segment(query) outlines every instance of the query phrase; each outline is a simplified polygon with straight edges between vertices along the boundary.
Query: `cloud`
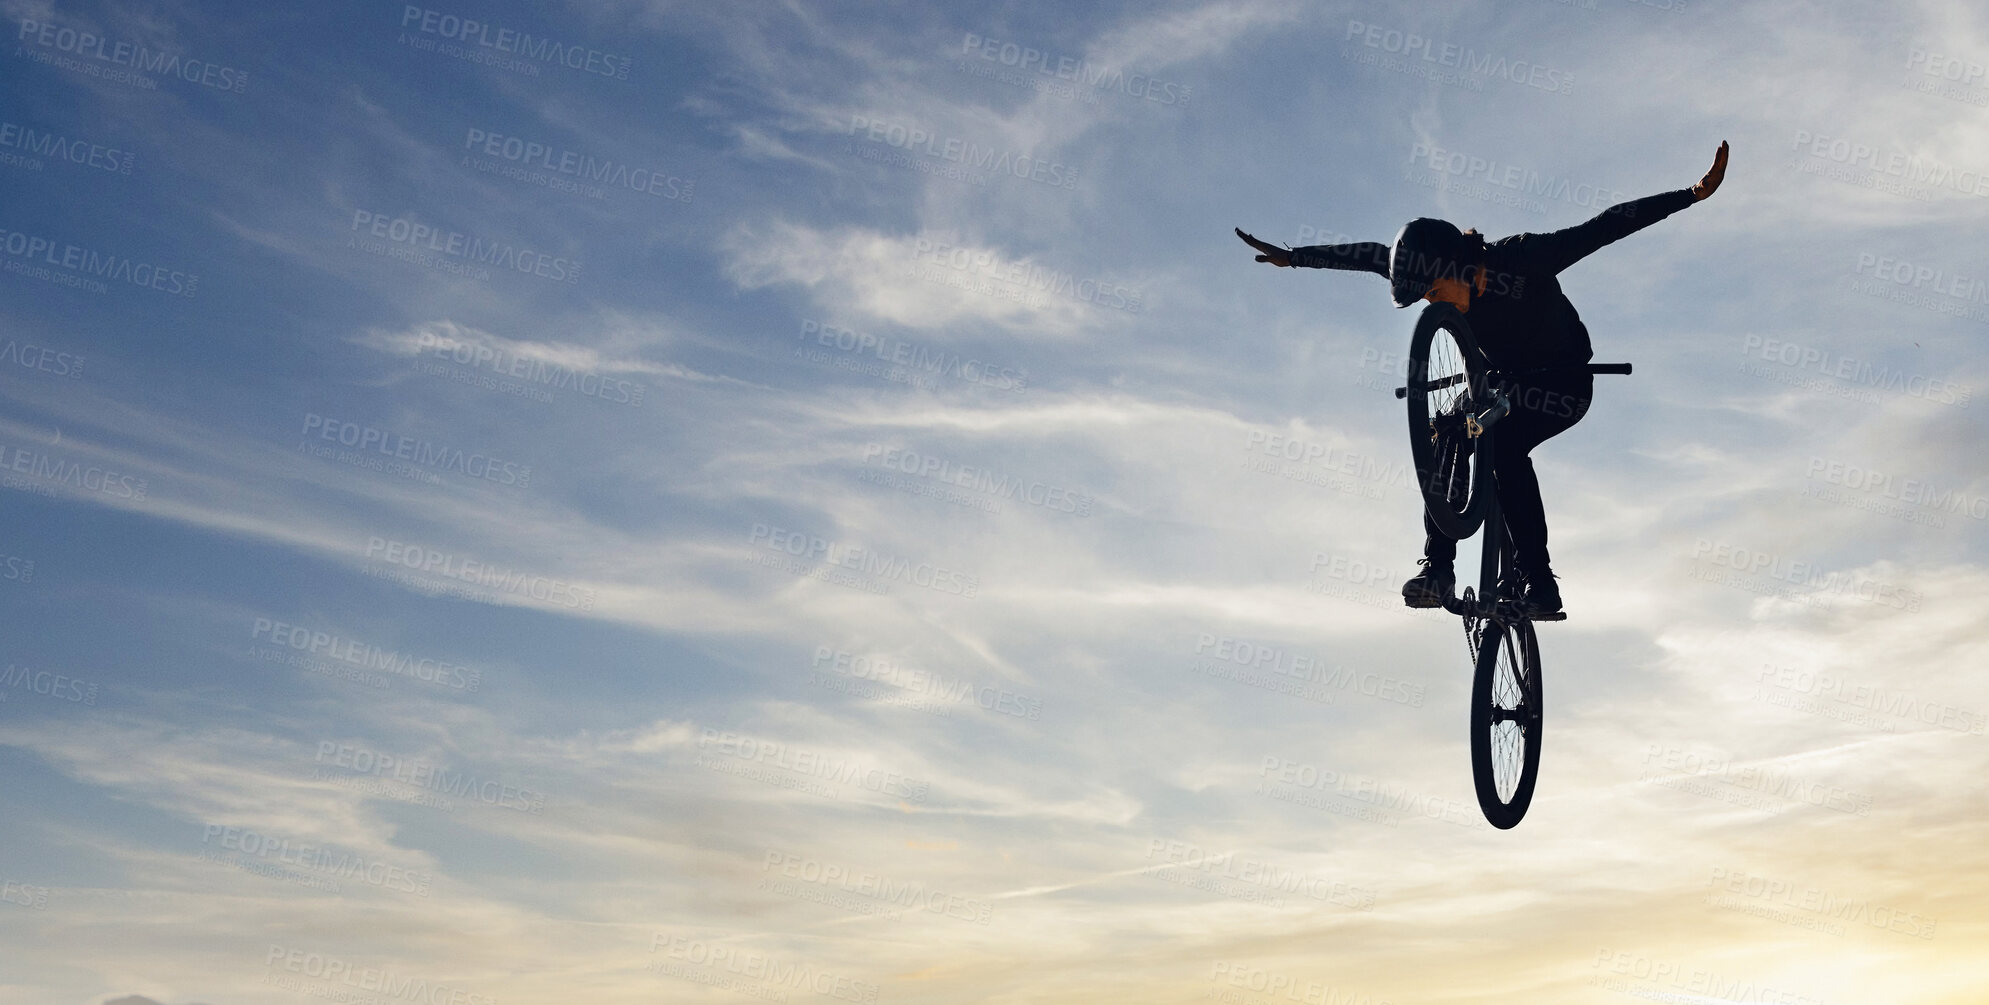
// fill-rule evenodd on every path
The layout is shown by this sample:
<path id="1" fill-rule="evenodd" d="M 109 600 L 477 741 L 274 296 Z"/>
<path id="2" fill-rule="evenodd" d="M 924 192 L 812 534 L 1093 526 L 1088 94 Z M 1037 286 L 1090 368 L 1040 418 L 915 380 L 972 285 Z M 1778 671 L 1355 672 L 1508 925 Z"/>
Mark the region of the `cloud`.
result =
<path id="1" fill-rule="evenodd" d="M 1573 72 L 1574 94 L 1450 87 L 1343 57 L 1345 14 L 1264 3 L 986 13 L 620 2 L 506 19 L 582 47 L 636 52 L 637 81 L 534 75 L 404 45 L 378 10 L 341 34 L 235 18 L 280 83 L 234 104 L 26 92 L 35 120 L 156 150 L 157 173 L 100 178 L 18 170 L 22 209 L 78 231 L 136 220 L 130 239 L 203 261 L 201 297 L 168 305 L 59 288 L 19 274 L 1 339 L 86 354 L 82 378 L 6 366 L 0 444 L 146 477 L 142 505 L 0 469 L 56 495 L 9 489 L 14 532 L 0 541 L 0 609 L 18 613 L 6 660 L 104 683 L 98 704 L 62 703 L 0 677 L 9 849 L 0 880 L 48 886 L 47 914 L 0 905 L 0 936 L 31 960 L 22 994 L 78 1002 L 129 989 L 157 1001 L 267 995 L 271 944 L 508 1001 L 646 1000 L 702 994 L 741 973 L 682 957 L 722 946 L 743 972 L 826 973 L 887 1000 L 1172 1000 L 1280 987 L 1308 999 L 1592 1001 L 1619 959 L 1807 998 L 1940 999 L 1981 983 L 1958 955 L 1985 895 L 1979 799 L 1986 591 L 1981 410 L 1749 354 L 1749 334 L 1980 388 L 1977 320 L 1850 289 L 1861 250 L 1963 266 L 1982 256 L 1970 200 L 1912 200 L 1792 167 L 1798 128 L 1970 164 L 1980 108 L 1896 86 L 1915 38 L 1980 49 L 1980 14 L 1936 3 L 1892 13 L 1774 4 L 1680 15 L 1644 3 L 1393 14 L 1395 28 Z M 1602 379 L 1589 417 L 1535 452 L 1571 618 L 1539 627 L 1549 707 L 1540 794 L 1520 831 L 1494 834 L 1476 809 L 1463 735 L 1470 673 L 1457 619 L 1398 605 L 1423 537 L 1393 373 L 1412 313 L 1390 313 L 1373 278 L 1263 269 L 1226 232 L 1230 219 L 1321 223 L 1383 237 L 1433 196 L 1401 175 L 1409 146 L 1445 144 L 1623 191 L 1688 184 L 1729 134 L 1735 167 L 1718 199 L 1610 249 L 1564 277 L 1604 359 L 1634 359 L 1637 377 Z M 587 264 L 577 283 L 475 282 L 342 248 L 356 207 L 562 247 Z M 472 123 L 695 174 L 694 201 L 585 200 L 455 163 Z M 531 464 L 531 486 L 411 477 L 298 448 L 307 414 Z M 336 891 L 201 857 L 208 825 L 241 827 L 433 874 L 428 898 L 355 882 Z M 999 176 L 981 185 L 843 151 L 855 115 L 1078 168 L 1070 189 Z M 1185 106 L 1095 86 L 1062 95 L 956 69 L 966 33 L 1194 88 Z M 1721 906 L 1715 877 L 1740 873 L 1941 923 L 1930 943 L 1782 903 Z M 538 813 L 358 772 L 320 774 L 327 742 L 546 794 Z M 504 588 L 451 597 L 456 580 L 385 561 L 375 538 L 593 591 L 590 611 Z M 480 670 L 474 693 L 386 672 L 387 688 L 341 674 L 378 648 Z M 1529 210 L 1447 192 L 1490 231 L 1567 226 L 1594 207 Z M 303 625 L 316 665 L 248 637 L 260 618 Z M 565 390 L 568 377 L 644 384 L 639 409 Z M 479 385 L 551 377 L 549 402 Z M 961 376 L 969 359 L 1016 373 L 1005 385 Z M 36 89 L 70 72 L 23 62 Z"/>
<path id="2" fill-rule="evenodd" d="M 512 339 L 443 318 L 398 331 L 371 329 L 353 338 L 354 343 L 389 354 L 407 357 L 432 356 L 475 368 L 488 368 L 493 372 L 562 387 L 604 374 L 637 375 L 704 382 L 737 381 L 732 378 L 701 373 L 680 365 L 609 354 L 599 349 L 555 341 Z M 603 326 L 611 340 L 628 328 Z"/>
<path id="3" fill-rule="evenodd" d="M 940 235 L 893 235 L 858 227 L 823 231 L 799 224 L 779 223 L 762 228 L 742 226 L 731 231 L 724 242 L 728 277 L 745 290 L 784 285 L 802 287 L 817 313 L 869 323 L 881 323 L 933 333 L 994 326 L 1015 337 L 1075 339 L 1098 329 L 1122 329 L 1137 323 L 1137 315 L 1118 308 L 1137 303 L 1139 284 L 1085 275 Z"/>

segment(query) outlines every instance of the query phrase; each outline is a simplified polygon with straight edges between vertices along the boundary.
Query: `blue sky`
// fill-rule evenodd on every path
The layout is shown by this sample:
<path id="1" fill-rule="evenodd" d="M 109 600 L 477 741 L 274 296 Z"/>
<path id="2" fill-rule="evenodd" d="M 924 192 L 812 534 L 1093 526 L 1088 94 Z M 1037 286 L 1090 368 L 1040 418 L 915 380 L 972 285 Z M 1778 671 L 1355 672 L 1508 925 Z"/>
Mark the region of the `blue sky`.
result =
<path id="1" fill-rule="evenodd" d="M 718 1001 L 744 996 L 923 1002 L 1614 1000 L 1963 1002 L 1983 986 L 1984 818 L 1989 482 L 1984 462 L 1989 23 L 1969 4 L 1589 3 L 931 7 L 803 4 L 139 5 L 9 1 L 0 130 L 0 613 L 0 1002 L 284 1003 L 366 992 L 386 1001 Z M 1536 452 L 1569 621 L 1541 628 L 1549 725 L 1538 799 L 1518 831 L 1486 828 L 1470 794 L 1464 651 L 1451 618 L 1398 606 L 1422 536 L 1393 387 L 1412 320 L 1375 276 L 1259 266 L 1230 228 L 1289 244 L 1388 239 L 1407 218 L 1438 215 L 1495 236 L 1573 226 L 1615 201 L 1692 185 L 1725 139 L 1733 162 L 1720 192 L 1563 274 L 1602 360 L 1631 360 L 1578 426 Z"/>

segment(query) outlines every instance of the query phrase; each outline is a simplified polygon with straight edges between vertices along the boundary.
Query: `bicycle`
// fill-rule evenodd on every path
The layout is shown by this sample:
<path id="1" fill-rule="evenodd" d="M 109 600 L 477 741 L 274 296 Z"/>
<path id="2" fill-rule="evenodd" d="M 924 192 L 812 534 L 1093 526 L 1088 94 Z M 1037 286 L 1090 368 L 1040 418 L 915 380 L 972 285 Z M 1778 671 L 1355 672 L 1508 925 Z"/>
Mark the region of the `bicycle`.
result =
<path id="1" fill-rule="evenodd" d="M 1507 830 L 1518 824 L 1529 808 L 1537 780 L 1544 725 L 1540 657 L 1533 621 L 1565 621 L 1565 612 L 1529 617 L 1513 597 L 1516 571 L 1492 476 L 1495 428 L 1512 410 L 1503 386 L 1510 378 L 1551 370 L 1580 369 L 1592 374 L 1630 374 L 1631 364 L 1581 364 L 1510 371 L 1493 368 L 1480 349 L 1463 314 L 1450 304 L 1434 303 L 1423 310 L 1412 335 L 1405 386 L 1394 389 L 1397 398 L 1406 399 L 1412 453 L 1426 511 L 1441 533 L 1461 541 L 1484 528 L 1478 587 L 1443 599 L 1442 608 L 1462 618 L 1474 672 L 1469 724 L 1474 784 L 1481 811 L 1494 827 Z"/>

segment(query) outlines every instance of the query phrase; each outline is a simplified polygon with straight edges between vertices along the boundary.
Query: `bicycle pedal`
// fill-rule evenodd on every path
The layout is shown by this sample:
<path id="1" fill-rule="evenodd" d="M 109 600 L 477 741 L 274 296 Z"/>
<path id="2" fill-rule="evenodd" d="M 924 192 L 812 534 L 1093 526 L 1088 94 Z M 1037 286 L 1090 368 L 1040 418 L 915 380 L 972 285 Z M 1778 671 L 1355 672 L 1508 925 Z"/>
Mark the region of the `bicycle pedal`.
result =
<path id="1" fill-rule="evenodd" d="M 1537 621 L 1553 621 L 1557 622 L 1567 620 L 1567 615 L 1565 611 L 1560 611 L 1549 614 L 1531 616 L 1528 620 Z"/>

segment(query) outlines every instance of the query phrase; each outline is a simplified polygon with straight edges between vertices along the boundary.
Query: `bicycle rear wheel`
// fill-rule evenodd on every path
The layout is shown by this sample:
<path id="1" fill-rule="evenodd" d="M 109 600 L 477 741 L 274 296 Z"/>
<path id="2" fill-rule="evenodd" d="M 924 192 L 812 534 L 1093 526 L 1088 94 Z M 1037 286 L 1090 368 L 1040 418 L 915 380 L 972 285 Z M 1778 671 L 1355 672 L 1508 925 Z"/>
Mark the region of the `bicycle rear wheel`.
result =
<path id="1" fill-rule="evenodd" d="M 1529 620 L 1506 622 L 1489 619 L 1482 623 L 1471 704 L 1470 737 L 1475 788 L 1480 807 L 1489 824 L 1507 830 L 1519 823 L 1530 805 L 1537 779 L 1543 731 L 1541 672 L 1536 636 Z"/>
<path id="2" fill-rule="evenodd" d="M 1406 394 L 1412 455 L 1426 511 L 1441 533 L 1459 540 L 1470 537 L 1480 527 L 1491 492 L 1489 433 L 1473 436 L 1467 428 L 1467 419 L 1477 408 L 1487 366 L 1463 315 L 1450 305 L 1438 303 L 1426 308 L 1418 319 L 1410 347 Z"/>

